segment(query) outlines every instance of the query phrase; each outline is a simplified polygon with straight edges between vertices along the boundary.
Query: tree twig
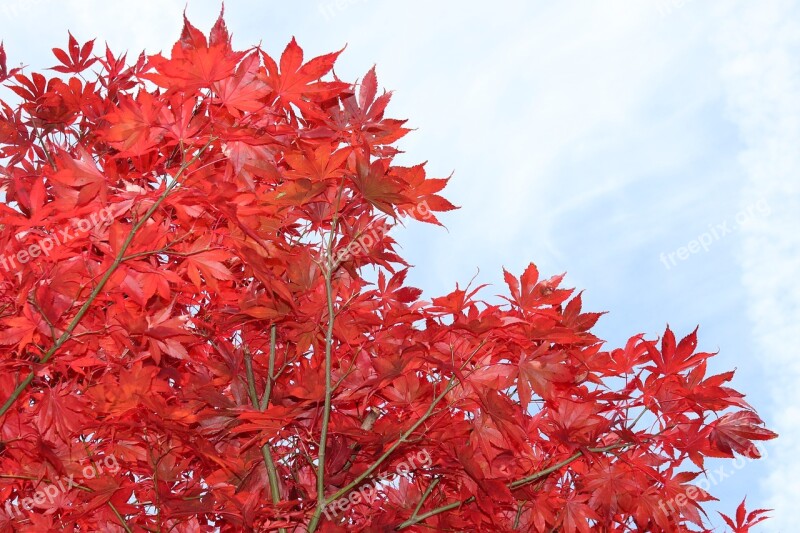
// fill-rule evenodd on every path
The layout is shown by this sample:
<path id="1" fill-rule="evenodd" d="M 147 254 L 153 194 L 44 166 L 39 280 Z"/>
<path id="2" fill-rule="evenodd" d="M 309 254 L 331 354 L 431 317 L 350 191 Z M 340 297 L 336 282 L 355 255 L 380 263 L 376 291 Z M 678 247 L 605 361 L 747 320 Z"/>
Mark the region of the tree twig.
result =
<path id="1" fill-rule="evenodd" d="M 138 231 L 156 211 L 175 187 L 188 168 L 199 159 L 202 154 L 216 138 L 212 137 L 189 162 L 183 163 L 176 174 L 173 181 L 158 198 L 141 219 L 134 224 L 130 232 L 122 244 L 114 260 L 111 265 L 101 278 L 64 332 L 38 362 L 38 364 L 45 364 L 58 350 L 65 343 L 71 339 L 73 332 L 77 327 L 108 281 L 123 261 L 126 252 Z M 36 376 L 36 370 L 32 371 L 20 382 L 0 409 L 0 416 L 4 415 L 13 405 Z"/>
<path id="2" fill-rule="evenodd" d="M 270 489 L 272 503 L 277 507 L 280 501 L 280 485 L 277 471 L 272 454 L 272 450 L 269 442 L 265 442 L 261 447 L 262 456 L 267 472 Z M 266 404 L 262 407 L 259 401 L 255 386 L 255 379 L 252 364 L 252 357 L 248 347 L 245 345 L 243 349 L 247 380 L 248 392 L 253 408 L 263 411 L 267 408 Z M 274 333 L 272 339 L 271 351 L 274 351 Z M 280 533 L 286 533 L 285 528 L 279 528 Z M 271 380 L 270 376 L 267 381 Z"/>

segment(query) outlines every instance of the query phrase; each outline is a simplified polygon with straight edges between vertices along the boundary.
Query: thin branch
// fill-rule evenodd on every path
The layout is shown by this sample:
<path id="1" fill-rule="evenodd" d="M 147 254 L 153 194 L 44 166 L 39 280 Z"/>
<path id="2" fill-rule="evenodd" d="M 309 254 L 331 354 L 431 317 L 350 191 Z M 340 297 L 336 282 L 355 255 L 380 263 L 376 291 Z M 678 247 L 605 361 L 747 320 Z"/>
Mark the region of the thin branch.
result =
<path id="1" fill-rule="evenodd" d="M 34 124 L 33 129 L 48 162 L 54 171 L 58 169 L 47 147 L 44 139 L 41 134 L 38 127 Z"/>
<path id="2" fill-rule="evenodd" d="M 436 477 L 426 489 L 416 506 L 412 514 L 411 519 L 415 518 L 418 514 L 424 503 L 442 478 Z"/>
<path id="3" fill-rule="evenodd" d="M 122 526 L 127 533 L 133 533 L 124 518 L 119 512 L 110 500 L 107 503 L 119 520 Z"/>
<path id="4" fill-rule="evenodd" d="M 448 384 L 442 392 L 435 397 L 424 414 L 404 432 L 399 437 L 374 463 L 347 485 L 343 487 L 325 500 L 327 504 L 338 499 L 351 491 L 363 481 L 374 473 L 396 450 L 399 446 L 408 441 L 409 437 L 424 423 L 432 416 L 436 409 L 436 407 L 455 387 L 457 383 L 455 374 L 448 380 Z M 466 364 L 470 361 L 485 344 L 488 340 L 484 339 L 481 342 L 459 368 L 462 370 Z"/>
<path id="5" fill-rule="evenodd" d="M 270 348 L 268 366 L 268 374 L 265 387 L 265 390 L 259 406 L 261 411 L 264 411 L 270 402 L 273 381 L 276 377 L 274 373 L 276 350 L 276 326 L 274 323 L 271 327 L 270 338 Z"/>
<path id="6" fill-rule="evenodd" d="M 280 502 L 280 486 L 276 467 L 272 455 L 272 451 L 269 442 L 265 442 L 261 447 L 262 457 L 267 471 L 272 503 L 277 507 Z M 253 408 L 263 411 L 267 406 L 261 407 L 259 401 L 255 387 L 255 381 L 252 363 L 252 357 L 248 347 L 244 345 L 244 359 L 247 378 L 248 392 Z M 285 528 L 279 528 L 280 533 L 286 533 Z"/>
<path id="7" fill-rule="evenodd" d="M 447 386 L 432 402 L 424 414 L 404 432 L 400 436 L 374 463 L 347 485 L 343 487 L 326 499 L 326 504 L 338 499 L 352 490 L 373 473 L 394 453 L 396 449 L 408 440 L 409 436 L 433 414 L 437 405 L 456 385 L 455 376 L 449 380 L 449 382 Z"/>
<path id="8" fill-rule="evenodd" d="M 325 256 L 324 281 L 327 304 L 328 320 L 325 342 L 325 394 L 322 418 L 320 440 L 318 452 L 317 479 L 316 487 L 317 491 L 317 506 L 308 526 L 308 533 L 312 533 L 316 530 L 324 510 L 328 502 L 325 497 L 325 464 L 328 434 L 330 421 L 333 389 L 332 382 L 332 351 L 333 333 L 335 320 L 332 281 L 333 267 L 332 252 L 334 239 L 338 222 L 338 212 L 343 186 L 343 182 L 339 188 L 334 212 L 332 217 L 330 237 L 326 246 Z"/>
<path id="9" fill-rule="evenodd" d="M 71 339 L 72 334 L 108 281 L 120 266 L 127 250 L 138 231 L 149 219 L 166 199 L 169 194 L 177 185 L 185 172 L 202 154 L 215 139 L 212 137 L 198 152 L 191 160 L 181 165 L 173 180 L 140 220 L 134 225 L 119 250 L 112 264 L 99 281 L 64 332 L 38 362 L 40 364 L 45 364 L 58 350 L 65 343 Z M 0 416 L 4 415 L 13 405 L 36 376 L 36 371 L 32 370 L 27 376 L 14 390 L 8 399 L 0 409 Z"/>
<path id="10" fill-rule="evenodd" d="M 252 366 L 252 357 L 248 347 L 246 344 L 243 348 L 246 373 L 248 395 L 250 399 L 251 403 L 254 408 L 258 408 L 259 403 L 255 387 L 254 374 Z"/>
<path id="11" fill-rule="evenodd" d="M 564 460 L 549 467 L 523 478 L 507 484 L 507 487 L 511 490 L 515 490 L 550 474 L 570 464 L 585 454 L 584 450 L 581 450 Z M 468 498 L 438 507 L 427 512 L 417 516 L 413 516 L 395 528 L 401 530 L 423 521 L 429 518 L 475 501 L 475 495 Z M 617 449 L 633 446 L 636 443 L 619 443 L 599 448 L 589 448 L 588 451 L 592 453 L 605 453 Z"/>
<path id="12" fill-rule="evenodd" d="M 523 501 L 524 502 L 518 502 L 518 507 L 517 511 L 512 528 L 512 529 L 516 530 L 519 529 L 519 524 L 520 520 L 524 507 L 524 503 L 527 503 Z"/>

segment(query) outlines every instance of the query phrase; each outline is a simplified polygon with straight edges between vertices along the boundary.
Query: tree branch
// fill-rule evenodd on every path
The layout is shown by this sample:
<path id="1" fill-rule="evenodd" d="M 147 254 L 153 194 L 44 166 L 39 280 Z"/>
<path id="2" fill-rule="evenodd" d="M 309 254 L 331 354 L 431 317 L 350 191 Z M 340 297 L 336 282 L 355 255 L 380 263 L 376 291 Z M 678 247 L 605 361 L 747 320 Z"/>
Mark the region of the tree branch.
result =
<path id="1" fill-rule="evenodd" d="M 343 182 L 338 189 L 336 204 L 331 224 L 331 232 L 326 246 L 325 255 L 324 280 L 327 304 L 328 320 L 325 342 L 325 394 L 318 457 L 316 486 L 317 490 L 317 506 L 308 525 L 308 533 L 312 533 L 316 530 L 327 502 L 324 494 L 325 482 L 324 478 L 327 441 L 330 420 L 333 388 L 332 383 L 332 346 L 334 325 L 335 321 L 332 282 L 333 266 L 332 253 L 334 237 L 337 229 L 339 204 L 343 188 Z"/>
<path id="2" fill-rule="evenodd" d="M 274 323 L 271 327 L 270 338 L 270 348 L 268 366 L 268 374 L 265 387 L 265 390 L 259 406 L 261 411 L 264 411 L 268 405 L 271 398 L 271 393 L 274 379 L 276 378 L 274 371 L 276 351 L 276 326 Z"/>
<path id="3" fill-rule="evenodd" d="M 455 375 L 450 378 L 446 387 L 439 395 L 435 397 L 424 414 L 404 432 L 400 436 L 374 463 L 358 476 L 350 483 L 342 488 L 326 499 L 326 505 L 331 502 L 336 500 L 356 487 L 364 480 L 377 470 L 380 465 L 393 454 L 398 447 L 407 441 L 411 434 L 431 416 L 440 402 L 457 384 Z M 461 370 L 470 361 L 485 344 L 487 342 L 485 338 L 475 349 L 462 365 Z"/>
<path id="4" fill-rule="evenodd" d="M 164 191 L 138 222 L 132 227 L 131 231 L 122 244 L 112 264 L 99 281 L 64 332 L 38 362 L 38 364 L 44 364 L 56 353 L 59 348 L 71 338 L 74 331 L 108 281 L 123 261 L 126 252 L 138 231 L 156 211 L 179 182 L 188 167 L 198 160 L 203 153 L 216 138 L 212 137 L 189 162 L 184 162 L 176 174 L 172 183 L 167 186 Z M 14 404 L 35 377 L 36 371 L 32 370 L 14 390 L 8 399 L 0 409 L 0 417 L 4 415 Z"/>
<path id="5" fill-rule="evenodd" d="M 564 460 L 540 471 L 510 483 L 506 486 L 511 490 L 515 490 L 530 483 L 548 475 L 570 464 L 585 454 L 584 450 L 581 450 Z M 401 530 L 416 524 L 437 515 L 475 501 L 475 495 L 466 499 L 450 503 L 436 508 L 417 516 L 416 512 L 407 520 L 396 527 L 396 530 Z M 635 443 L 620 443 L 598 448 L 589 448 L 588 451 L 594 453 L 602 453 L 631 446 Z"/>
<path id="6" fill-rule="evenodd" d="M 276 467 L 273 459 L 271 445 L 266 441 L 261 447 L 262 456 L 267 472 L 270 489 L 272 503 L 277 507 L 280 502 L 280 485 Z M 268 405 L 260 403 L 257 395 L 251 355 L 249 349 L 246 345 L 243 347 L 249 397 L 253 408 L 264 411 Z M 271 353 L 274 353 L 275 331 L 273 324 L 271 347 Z M 279 528 L 280 533 L 286 533 L 285 528 Z M 271 381 L 271 374 L 268 380 Z"/>

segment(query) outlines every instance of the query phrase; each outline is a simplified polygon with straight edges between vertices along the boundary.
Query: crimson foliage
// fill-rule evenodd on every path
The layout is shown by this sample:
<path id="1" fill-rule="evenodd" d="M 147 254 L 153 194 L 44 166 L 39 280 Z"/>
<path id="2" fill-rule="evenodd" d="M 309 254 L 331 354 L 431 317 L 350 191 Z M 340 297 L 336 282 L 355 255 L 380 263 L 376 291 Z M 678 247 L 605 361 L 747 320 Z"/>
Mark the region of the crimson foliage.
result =
<path id="1" fill-rule="evenodd" d="M 757 456 L 753 441 L 775 438 L 739 393 L 727 385 L 734 373 L 706 376 L 707 353 L 697 352 L 694 331 L 678 342 L 669 328 L 658 343 L 638 334 L 620 349 L 607 349 L 590 330 L 601 314 L 582 312 L 580 295 L 561 287 L 562 276 L 543 279 L 532 264 L 519 277 L 505 272 L 508 294 L 504 305 L 486 303 L 472 287 L 427 300 L 405 282 L 407 268 L 390 231 L 404 217 L 438 225 L 436 214 L 454 207 L 439 194 L 448 180 L 427 177 L 423 166 L 404 167 L 392 164 L 406 121 L 384 117 L 391 93 L 379 91 L 374 69 L 353 85 L 331 75 L 337 52 L 307 60 L 293 39 L 277 61 L 259 47 L 235 51 L 221 15 L 207 37 L 187 21 L 169 57 L 142 54 L 134 61 L 69 37 L 67 50 L 53 49 L 59 64 L 48 75 L 9 69 L 0 45 L 0 78 L 21 100 L 16 107 L 0 101 L 0 120 L 2 287 L 0 302 L 0 522 L 4 530 L 27 531 L 555 531 L 704 531 L 702 504 L 713 497 L 693 484 L 707 457 Z M 761 520 L 763 511 L 746 512 L 743 504 L 728 525 L 739 533 Z M 370 267 L 378 271 L 376 284 L 362 277 Z"/>

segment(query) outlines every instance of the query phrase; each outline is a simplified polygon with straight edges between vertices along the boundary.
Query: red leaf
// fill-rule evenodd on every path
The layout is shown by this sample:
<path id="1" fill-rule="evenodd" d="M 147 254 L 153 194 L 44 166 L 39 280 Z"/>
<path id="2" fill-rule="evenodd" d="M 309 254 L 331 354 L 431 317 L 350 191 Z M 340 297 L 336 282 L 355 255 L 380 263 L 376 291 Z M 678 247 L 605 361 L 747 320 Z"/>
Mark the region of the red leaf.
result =
<path id="1" fill-rule="evenodd" d="M 56 66 L 51 69 L 64 73 L 80 73 L 87 69 L 100 58 L 90 58 L 93 48 L 94 40 L 88 41 L 81 46 L 70 32 L 69 37 L 68 54 L 61 49 L 57 48 L 53 48 L 52 50 L 57 59 L 61 62 L 63 66 Z"/>
<path id="2" fill-rule="evenodd" d="M 749 533 L 751 527 L 767 519 L 769 517 L 763 515 L 771 510 L 765 509 L 758 509 L 746 514 L 745 499 L 744 499 L 737 508 L 736 513 L 736 522 L 730 517 L 722 513 L 719 513 L 729 527 L 732 529 L 733 533 Z"/>
<path id="3" fill-rule="evenodd" d="M 777 434 L 763 427 L 763 422 L 755 412 L 743 410 L 738 412 L 725 414 L 712 424 L 712 429 L 710 437 L 716 447 L 724 456 L 733 457 L 733 452 L 749 457 L 760 458 L 760 453 L 751 441 L 770 440 L 776 438 Z"/>
<path id="4" fill-rule="evenodd" d="M 0 41 L 0 83 L 15 75 L 15 74 L 21 70 L 18 68 L 13 68 L 9 71 L 6 64 L 7 59 L 5 50 L 2 41 Z"/>
<path id="5" fill-rule="evenodd" d="M 326 82 L 318 81 L 321 77 L 330 72 L 341 51 L 316 57 L 303 65 L 303 51 L 293 37 L 282 54 L 280 60 L 280 71 L 274 60 L 262 52 L 266 70 L 266 82 L 273 89 L 281 104 L 288 108 L 290 104 L 295 105 L 301 112 L 313 117 L 317 112 L 312 102 L 319 102 L 328 99 L 347 88 L 346 84 L 339 82 Z"/>

